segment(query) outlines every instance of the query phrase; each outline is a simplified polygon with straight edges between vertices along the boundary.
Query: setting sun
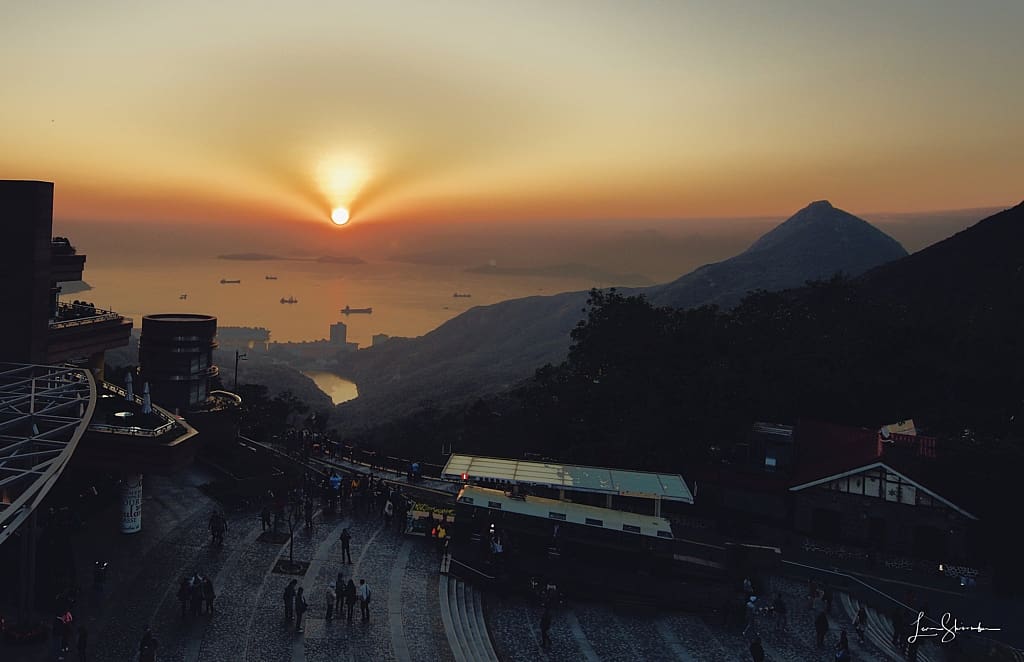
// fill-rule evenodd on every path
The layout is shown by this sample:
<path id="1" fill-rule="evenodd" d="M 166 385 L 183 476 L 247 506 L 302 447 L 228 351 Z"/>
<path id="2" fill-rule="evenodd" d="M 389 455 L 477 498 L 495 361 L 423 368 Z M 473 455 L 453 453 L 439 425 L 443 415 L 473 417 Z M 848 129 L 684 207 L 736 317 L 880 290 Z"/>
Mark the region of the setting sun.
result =
<path id="1" fill-rule="evenodd" d="M 335 225 L 345 225 L 350 220 L 349 211 L 343 207 L 338 207 L 333 210 L 331 214 L 331 219 Z"/>

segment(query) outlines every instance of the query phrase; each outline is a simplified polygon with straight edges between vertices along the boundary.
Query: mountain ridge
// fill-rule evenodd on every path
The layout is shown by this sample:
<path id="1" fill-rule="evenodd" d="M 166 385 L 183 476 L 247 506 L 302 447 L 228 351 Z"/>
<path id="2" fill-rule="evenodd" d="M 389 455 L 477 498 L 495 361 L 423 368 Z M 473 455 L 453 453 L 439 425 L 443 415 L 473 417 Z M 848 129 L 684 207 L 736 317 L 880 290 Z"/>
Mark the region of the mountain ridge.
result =
<path id="1" fill-rule="evenodd" d="M 337 408 L 347 425 L 397 413 L 407 412 L 429 402 L 454 401 L 510 387 L 532 375 L 543 364 L 560 362 L 569 350 L 569 332 L 584 318 L 588 291 L 515 299 L 469 309 L 421 337 L 364 349 L 339 361 L 338 370 L 360 385 L 360 397 Z M 907 254 L 899 243 L 867 222 L 822 200 L 808 205 L 754 242 L 749 248 L 733 258 L 703 266 L 671 282 L 644 288 L 617 288 L 627 294 L 644 294 L 656 305 L 688 308 L 708 304 L 732 307 L 750 290 L 798 287 L 808 280 L 827 278 L 838 271 L 852 276 Z"/>

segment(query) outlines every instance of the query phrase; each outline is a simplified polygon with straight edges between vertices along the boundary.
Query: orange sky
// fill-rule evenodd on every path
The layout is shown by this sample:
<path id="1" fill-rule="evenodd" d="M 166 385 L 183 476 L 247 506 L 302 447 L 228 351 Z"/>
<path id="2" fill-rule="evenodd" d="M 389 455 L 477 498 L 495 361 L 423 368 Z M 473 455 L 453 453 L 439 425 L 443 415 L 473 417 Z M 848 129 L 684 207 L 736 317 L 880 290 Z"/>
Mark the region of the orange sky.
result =
<path id="1" fill-rule="evenodd" d="M 1024 93 L 1017 81 L 1024 58 L 1024 3 L 989 0 L 967 3 L 948 0 L 831 2 L 816 0 L 618 3 L 599 0 L 501 3 L 204 2 L 132 3 L 101 0 L 88 3 L 14 3 L 0 21 L 0 74 L 5 92 L 0 109 L 0 178 L 55 180 L 58 218 L 326 224 L 331 206 L 350 206 L 354 223 L 401 220 L 408 222 L 787 215 L 814 199 L 827 198 L 846 209 L 900 211 L 1006 205 L 1023 198 Z"/>

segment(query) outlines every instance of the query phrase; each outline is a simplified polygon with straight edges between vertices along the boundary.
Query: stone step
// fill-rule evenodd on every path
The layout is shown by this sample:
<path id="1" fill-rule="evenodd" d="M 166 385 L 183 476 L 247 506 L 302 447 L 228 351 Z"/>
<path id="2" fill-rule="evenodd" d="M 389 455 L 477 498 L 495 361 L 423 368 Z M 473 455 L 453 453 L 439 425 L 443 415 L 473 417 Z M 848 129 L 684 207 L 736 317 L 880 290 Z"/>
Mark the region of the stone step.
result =
<path id="1" fill-rule="evenodd" d="M 482 639 L 482 649 L 483 659 L 493 662 L 497 662 L 498 658 L 494 648 L 486 625 L 481 592 L 473 588 L 472 593 L 473 598 L 472 604 L 474 615 L 476 619 L 477 627 Z"/>
<path id="2" fill-rule="evenodd" d="M 456 662 L 474 662 L 465 645 L 465 636 L 462 630 L 462 626 L 454 600 L 455 590 L 455 579 L 443 574 L 439 580 L 439 594 L 442 620 L 449 645 Z"/>
<path id="3" fill-rule="evenodd" d="M 892 643 L 893 628 L 890 619 L 881 615 L 873 608 L 867 607 L 868 624 L 865 630 L 865 638 L 894 662 L 902 662 L 906 658 Z M 855 621 L 860 605 L 859 601 L 845 593 L 840 592 L 840 604 L 849 617 L 851 621 Z M 927 643 L 918 647 L 918 662 L 936 662 L 940 659 Z"/>
<path id="4" fill-rule="evenodd" d="M 472 627 L 469 616 L 469 612 L 466 607 L 466 583 L 458 579 L 456 581 L 456 604 L 459 608 L 459 618 L 462 619 L 462 629 L 466 642 L 466 649 L 472 659 L 476 659 L 479 654 L 480 643 L 476 636 L 476 628 Z"/>

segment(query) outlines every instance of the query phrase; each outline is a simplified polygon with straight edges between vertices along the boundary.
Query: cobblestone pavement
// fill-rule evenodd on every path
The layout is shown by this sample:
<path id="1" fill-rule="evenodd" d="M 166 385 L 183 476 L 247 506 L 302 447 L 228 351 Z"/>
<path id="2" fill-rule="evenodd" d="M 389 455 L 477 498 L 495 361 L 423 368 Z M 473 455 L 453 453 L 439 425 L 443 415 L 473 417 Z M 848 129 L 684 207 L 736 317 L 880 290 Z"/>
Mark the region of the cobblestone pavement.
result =
<path id="1" fill-rule="evenodd" d="M 95 521 L 75 542 L 79 567 L 90 569 L 95 558 L 110 562 L 109 594 L 84 593 L 75 609 L 76 623 L 90 628 L 91 661 L 128 662 L 136 659 L 138 643 L 147 625 L 159 641 L 158 658 L 161 662 L 326 662 L 330 661 L 455 662 L 442 624 L 438 594 L 438 552 L 429 541 L 403 536 L 394 527 L 387 529 L 379 515 L 347 512 L 343 515 L 318 515 L 315 530 L 298 529 L 294 541 L 294 559 L 311 563 L 305 575 L 297 577 L 310 605 L 303 634 L 284 619 L 282 595 L 290 576 L 273 572 L 276 561 L 288 557 L 289 545 L 258 541 L 262 529 L 256 512 L 231 513 L 224 545 L 212 547 L 206 521 L 217 505 L 198 488 L 211 478 L 198 468 L 170 477 L 148 477 L 144 490 L 143 531 L 130 537 L 117 533 L 117 509 Z M 487 627 L 500 659 L 509 662 L 570 660 L 720 662 L 749 659 L 750 636 L 742 636 L 742 625 L 722 623 L 718 616 L 621 611 L 597 604 L 574 604 L 554 611 L 549 648 L 541 648 L 540 608 L 520 597 L 483 594 Z M 805 584 L 776 576 L 768 580 L 762 596 L 767 602 L 780 592 L 789 606 L 789 628 L 780 630 L 772 619 L 757 623 L 769 661 L 830 661 L 841 628 L 848 632 L 854 661 L 879 661 L 887 659 L 869 645 L 859 645 L 847 616 L 834 603 L 828 644 L 819 650 L 814 644 L 813 615 L 805 602 Z M 345 579 L 366 580 L 373 593 L 370 622 L 362 622 L 357 607 L 350 625 L 342 614 L 326 622 L 326 587 L 341 571 Z M 180 580 L 195 571 L 213 578 L 217 595 L 214 615 L 182 616 L 176 593 Z M 39 662 L 50 659 L 47 645 L 30 648 L 0 648 L 4 662 Z M 341 564 L 339 535 L 344 526 L 350 527 L 354 565 Z"/>
<path id="2" fill-rule="evenodd" d="M 488 596 L 485 604 L 489 629 L 500 657 L 504 660 L 587 660 L 590 652 L 602 661 L 633 661 L 730 662 L 750 659 L 749 646 L 755 634 L 742 635 L 743 624 L 722 622 L 720 617 L 676 612 L 657 614 L 647 612 L 617 611 L 605 605 L 585 603 L 572 604 L 555 612 L 551 633 L 552 645 L 546 652 L 539 647 L 540 608 L 521 599 Z M 868 644 L 858 644 L 850 621 L 833 605 L 830 630 L 824 647 L 816 648 L 812 614 L 802 596 L 806 591 L 802 584 L 785 578 L 769 578 L 764 600 L 780 592 L 789 607 L 789 626 L 785 629 L 777 628 L 773 617 L 765 617 L 756 627 L 769 661 L 812 662 L 834 660 L 834 648 L 841 630 L 847 630 L 852 659 L 858 662 L 883 662 L 889 658 Z"/>

